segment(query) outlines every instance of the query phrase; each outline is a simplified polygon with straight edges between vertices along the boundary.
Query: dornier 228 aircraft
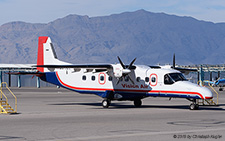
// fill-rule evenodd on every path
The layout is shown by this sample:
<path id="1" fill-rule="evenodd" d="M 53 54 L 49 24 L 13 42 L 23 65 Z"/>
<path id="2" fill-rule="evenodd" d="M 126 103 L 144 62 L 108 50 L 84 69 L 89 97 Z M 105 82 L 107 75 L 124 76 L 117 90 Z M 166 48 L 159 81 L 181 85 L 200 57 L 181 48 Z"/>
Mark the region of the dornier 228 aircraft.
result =
<path id="1" fill-rule="evenodd" d="M 103 98 L 102 105 L 104 108 L 108 108 L 112 100 L 116 100 L 120 101 L 127 100 L 133 101 L 135 106 L 138 107 L 142 105 L 142 101 L 141 100 L 147 97 L 160 97 L 179 98 L 183 98 L 187 99 L 191 101 L 190 108 L 191 110 L 198 109 L 198 104 L 196 103 L 196 99 L 212 99 L 213 97 L 212 93 L 209 89 L 197 85 L 187 81 L 180 71 L 173 69 L 176 67 L 152 67 L 144 65 L 134 65 L 136 58 L 128 65 L 124 64 L 118 56 L 119 64 L 75 64 L 75 65 L 58 60 L 52 44 L 50 37 L 43 36 L 39 37 L 38 48 L 37 66 L 36 64 L 38 72 L 35 74 L 40 77 L 42 80 L 73 91 L 84 94 L 94 94 Z"/>

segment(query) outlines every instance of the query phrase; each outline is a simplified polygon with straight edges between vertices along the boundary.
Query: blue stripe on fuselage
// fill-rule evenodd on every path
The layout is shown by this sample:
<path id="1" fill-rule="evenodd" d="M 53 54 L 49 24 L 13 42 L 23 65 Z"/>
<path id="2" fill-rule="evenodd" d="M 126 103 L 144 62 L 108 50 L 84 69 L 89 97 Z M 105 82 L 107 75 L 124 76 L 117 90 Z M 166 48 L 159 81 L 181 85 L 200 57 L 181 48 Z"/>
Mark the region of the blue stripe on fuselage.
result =
<path id="1" fill-rule="evenodd" d="M 123 96 L 123 100 L 140 99 L 151 96 L 152 97 L 166 97 L 183 98 L 187 98 L 202 99 L 197 95 L 179 94 L 167 93 L 148 93 L 139 92 L 141 93 L 133 92 L 127 92 L 121 91 L 123 92 L 118 91 L 114 91 L 113 94 L 117 93 Z M 41 76 L 41 80 L 54 84 L 58 86 L 63 87 L 70 90 L 80 93 L 89 94 L 94 94 L 99 96 L 103 98 L 106 98 L 107 96 L 107 89 L 106 91 L 102 91 L 86 90 L 79 90 L 70 88 L 65 86 L 60 83 L 57 77 L 55 72 L 46 72 L 45 75 Z"/>

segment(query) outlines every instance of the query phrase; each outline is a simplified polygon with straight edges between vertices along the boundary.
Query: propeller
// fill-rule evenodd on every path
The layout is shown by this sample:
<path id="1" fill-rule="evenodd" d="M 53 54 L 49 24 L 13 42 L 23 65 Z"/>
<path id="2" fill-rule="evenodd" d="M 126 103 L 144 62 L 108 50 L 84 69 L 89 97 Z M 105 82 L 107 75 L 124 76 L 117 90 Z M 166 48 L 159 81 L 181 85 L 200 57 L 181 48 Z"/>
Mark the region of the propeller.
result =
<path id="1" fill-rule="evenodd" d="M 135 63 L 136 58 L 134 59 L 133 60 L 129 65 L 130 66 L 124 65 L 124 64 L 118 55 L 117 57 L 123 69 L 122 71 L 122 75 L 119 79 L 117 83 L 118 85 L 119 83 L 123 78 L 124 77 L 125 78 L 126 76 L 128 80 L 129 79 L 133 85 L 134 83 L 134 81 L 130 78 L 129 74 L 131 73 L 131 69 L 135 69 L 135 67 L 133 65 L 134 61 Z"/>
<path id="2" fill-rule="evenodd" d="M 174 52 L 173 59 L 173 64 L 172 68 L 175 69 L 175 54 Z"/>
<path id="3" fill-rule="evenodd" d="M 175 58 L 175 54 L 174 52 L 173 59 L 173 65 L 170 67 L 173 69 L 175 69 L 182 72 L 183 73 L 188 74 L 190 72 L 196 72 L 197 70 L 198 69 L 194 69 L 184 68 L 176 67 Z"/>

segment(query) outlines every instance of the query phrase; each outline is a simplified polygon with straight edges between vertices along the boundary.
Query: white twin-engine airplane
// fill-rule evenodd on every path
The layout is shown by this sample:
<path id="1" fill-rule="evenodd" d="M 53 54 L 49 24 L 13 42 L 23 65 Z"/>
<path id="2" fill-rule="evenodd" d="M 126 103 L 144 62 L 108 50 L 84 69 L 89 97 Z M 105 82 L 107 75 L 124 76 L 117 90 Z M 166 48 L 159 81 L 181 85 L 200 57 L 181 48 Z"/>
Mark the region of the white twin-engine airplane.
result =
<path id="1" fill-rule="evenodd" d="M 52 44 L 50 38 L 45 36 L 41 36 L 43 37 L 39 37 L 38 50 L 37 65 L 36 65 L 38 72 L 35 74 L 40 77 L 42 80 L 73 91 L 86 94 L 94 94 L 99 96 L 103 98 L 102 105 L 104 108 L 108 108 L 112 100 L 119 100 L 117 101 L 129 100 L 134 102 L 135 107 L 138 107 L 142 105 L 142 101 L 141 100 L 147 97 L 158 97 L 181 98 L 185 98 L 191 101 L 190 108 L 191 110 L 198 109 L 199 105 L 196 103 L 196 99 L 212 99 L 213 95 L 211 91 L 204 87 L 199 86 L 186 80 L 186 79 L 179 70 L 175 70 L 175 67 L 161 67 L 157 66 L 153 67 L 144 65 L 134 65 L 136 58 L 128 65 L 124 64 L 118 56 L 119 64 L 87 64 L 75 65 L 58 60 Z"/>

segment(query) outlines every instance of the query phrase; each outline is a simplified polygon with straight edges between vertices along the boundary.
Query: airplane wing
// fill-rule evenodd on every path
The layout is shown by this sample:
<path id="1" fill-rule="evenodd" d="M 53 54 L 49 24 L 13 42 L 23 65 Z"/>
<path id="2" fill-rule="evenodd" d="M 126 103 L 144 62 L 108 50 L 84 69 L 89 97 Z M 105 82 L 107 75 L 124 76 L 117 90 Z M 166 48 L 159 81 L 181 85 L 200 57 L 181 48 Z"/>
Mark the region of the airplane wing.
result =
<path id="1" fill-rule="evenodd" d="M 83 64 L 79 65 L 35 65 L 32 67 L 38 67 L 53 68 L 104 68 L 108 69 L 113 68 L 112 65 L 108 64 Z"/>
<path id="2" fill-rule="evenodd" d="M 199 70 L 195 69 L 181 68 L 175 67 L 174 69 L 181 71 L 182 73 L 189 72 L 197 72 Z"/>

